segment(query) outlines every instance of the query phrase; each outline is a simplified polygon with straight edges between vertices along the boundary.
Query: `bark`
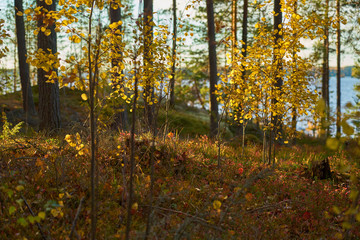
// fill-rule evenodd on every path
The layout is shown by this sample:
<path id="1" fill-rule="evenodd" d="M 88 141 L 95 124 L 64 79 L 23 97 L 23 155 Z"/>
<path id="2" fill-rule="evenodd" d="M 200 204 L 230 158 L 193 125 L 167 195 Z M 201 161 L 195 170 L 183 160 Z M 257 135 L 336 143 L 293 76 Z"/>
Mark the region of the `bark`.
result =
<path id="1" fill-rule="evenodd" d="M 17 43 L 18 50 L 19 68 L 21 83 L 22 96 L 23 104 L 23 109 L 27 116 L 32 115 L 36 115 L 36 111 L 34 103 L 33 98 L 30 80 L 30 72 L 29 65 L 26 61 L 27 51 L 25 35 L 25 29 L 24 20 L 23 16 L 17 15 L 17 12 L 23 12 L 23 0 L 14 0 L 15 8 L 16 33 L 17 40 L 18 44 Z"/>
<path id="2" fill-rule="evenodd" d="M 269 165 L 273 159 L 273 165 L 275 162 L 275 144 L 272 146 L 275 141 L 274 139 L 277 135 L 278 134 L 281 127 L 281 115 L 277 114 L 274 117 L 272 112 L 271 115 L 271 121 L 273 124 L 273 129 L 270 129 L 269 144 Z M 274 0 L 274 25 L 273 27 L 275 35 L 275 48 L 278 48 L 277 44 L 278 44 L 282 37 L 283 36 L 278 33 L 283 29 L 279 26 L 283 24 L 282 23 L 281 0 Z M 281 71 L 282 67 L 282 59 L 281 59 L 274 54 L 274 64 L 275 64 L 277 69 L 278 69 L 275 73 L 275 79 L 274 90 L 281 90 L 283 84 L 283 80 L 277 73 Z M 274 96 L 271 101 L 271 105 L 275 106 L 277 102 L 277 100 Z"/>
<path id="3" fill-rule="evenodd" d="M 336 46 L 337 60 L 337 100 L 336 117 L 337 115 L 336 122 L 336 136 L 339 137 L 341 136 L 341 34 L 340 23 L 341 25 L 340 18 L 340 0 L 336 0 L 336 12 L 338 24 L 336 34 L 337 32 L 337 42 Z"/>
<path id="4" fill-rule="evenodd" d="M 97 163 L 96 156 L 96 128 L 95 105 L 95 86 L 96 88 L 95 80 L 96 74 L 93 75 L 92 69 L 93 69 L 91 54 L 92 53 L 91 42 L 91 38 L 88 41 L 88 57 L 89 79 L 89 93 L 90 97 L 89 101 L 90 105 L 90 138 L 91 154 L 90 179 L 90 188 L 91 210 L 91 231 L 90 229 L 91 240 L 95 240 L 96 238 L 97 211 L 96 208 L 96 188 L 97 184 L 96 179 L 97 181 L 96 174 L 96 161 Z M 92 17 L 94 9 L 94 4 L 95 0 L 92 1 L 91 9 L 88 26 L 88 36 L 92 36 Z M 95 61 L 95 67 L 97 64 L 97 55 Z"/>
<path id="5" fill-rule="evenodd" d="M 329 118 L 329 88 L 329 35 L 328 16 L 329 4 L 329 0 L 326 0 L 325 11 L 325 19 L 326 23 L 324 27 L 324 33 L 325 37 L 324 42 L 323 65 L 322 74 L 322 97 L 325 103 L 326 109 L 326 118 L 322 120 L 322 128 L 327 130 L 326 131 L 326 136 L 330 135 L 329 134 L 329 128 L 328 124 Z"/>
<path id="6" fill-rule="evenodd" d="M 231 29 L 232 33 L 232 62 L 234 62 L 235 54 L 236 56 L 235 52 L 237 47 L 237 0 L 232 0 L 232 25 Z"/>
<path id="7" fill-rule="evenodd" d="M 243 11 L 242 31 L 242 39 L 243 43 L 242 47 L 245 51 L 241 54 L 245 57 L 247 56 L 247 45 L 248 27 L 248 0 L 244 0 Z"/>
<path id="8" fill-rule="evenodd" d="M 215 30 L 214 17 L 213 0 L 206 0 L 207 17 L 208 33 L 208 42 L 209 54 L 210 76 L 210 137 L 213 138 L 216 136 L 218 127 L 218 104 L 215 93 L 216 88 L 214 87 L 217 83 L 217 66 L 216 47 Z"/>
<path id="9" fill-rule="evenodd" d="M 151 26 L 153 21 L 153 0 L 144 0 L 144 66 L 152 65 L 152 60 L 151 47 L 153 39 L 153 27 Z M 146 80 L 144 92 L 144 104 L 145 116 L 147 119 L 147 123 L 150 129 L 151 128 L 154 115 L 154 106 L 149 104 L 149 100 L 151 102 L 154 95 L 154 89 L 151 83 L 151 73 L 147 71 L 146 75 L 147 79 Z"/>
<path id="10" fill-rule="evenodd" d="M 136 112 L 136 107 L 138 95 L 138 78 L 137 73 L 136 56 L 135 58 L 135 69 L 134 67 L 135 73 L 134 72 L 135 81 L 134 94 L 132 110 L 132 119 L 130 137 L 130 166 L 129 187 L 129 192 L 127 206 L 127 219 L 126 226 L 125 239 L 128 240 L 130 239 L 130 232 L 132 215 L 131 214 L 131 210 L 133 202 L 133 180 L 134 176 L 135 158 L 135 134 Z"/>
<path id="11" fill-rule="evenodd" d="M 53 81 L 55 83 L 47 82 L 49 77 L 45 76 L 51 74 L 51 71 L 57 71 L 57 69 L 52 69 L 48 72 L 45 72 L 43 69 L 39 68 L 37 69 L 39 92 L 39 116 L 40 120 L 39 129 L 48 132 L 59 130 L 60 126 L 59 86 L 57 80 Z M 41 31 L 39 31 L 38 38 L 38 49 L 41 49 L 50 54 L 50 53 L 55 54 L 57 51 L 57 43 L 56 32 L 54 31 L 55 25 L 55 21 L 54 19 L 49 27 L 51 29 L 51 33 L 48 37 Z M 37 0 L 37 6 L 42 6 L 45 11 L 38 21 L 38 27 L 41 27 L 43 24 L 44 17 L 47 11 L 55 11 L 56 7 L 56 1 L 52 1 L 52 5 L 48 5 L 43 1 Z"/>
<path id="12" fill-rule="evenodd" d="M 293 143 L 295 143 L 296 139 L 296 135 L 297 117 L 297 110 L 295 106 L 292 106 L 292 118 L 291 125 L 292 131 L 294 135 L 293 139 Z M 295 58 L 296 51 L 293 51 L 293 58 L 295 63 L 294 72 L 297 71 L 297 66 Z M 297 0 L 294 4 L 294 13 L 297 14 L 298 1 L 297 3 Z M 293 92 L 297 91 L 296 90 L 294 86 L 294 83 L 292 83 Z M 295 36 L 297 34 L 294 34 L 294 38 Z"/>
<path id="13" fill-rule="evenodd" d="M 120 70 L 120 66 L 119 66 L 122 62 L 122 57 L 123 55 L 119 46 L 115 44 L 112 48 L 114 59 L 113 57 L 111 62 L 113 70 L 114 69 L 116 69 L 113 73 L 112 79 L 113 83 L 113 90 L 116 90 L 119 85 L 121 89 L 122 88 L 124 84 L 124 80 L 121 76 L 121 75 L 123 71 L 121 69 L 121 73 L 119 73 Z M 125 110 L 125 105 L 119 104 L 121 105 L 115 106 L 115 112 L 114 121 L 112 125 L 113 130 L 114 129 L 120 129 L 125 130 L 127 127 L 128 118 L 126 108 Z M 118 22 L 122 19 L 121 13 L 121 9 L 119 5 L 115 10 L 111 5 L 109 13 L 110 15 L 110 23 Z M 117 29 L 117 30 L 121 31 L 122 29 L 121 25 L 119 25 Z M 113 34 L 117 37 L 120 37 L 121 34 L 115 33 Z M 113 3 L 116 4 L 118 3 Z"/>
<path id="14" fill-rule="evenodd" d="M 176 0 L 173 0 L 173 36 L 172 55 L 173 63 L 171 76 L 173 77 L 170 80 L 170 107 L 173 108 L 175 104 L 175 83 L 176 59 L 176 50 L 177 26 L 177 15 L 176 13 L 177 9 L 176 4 Z"/>

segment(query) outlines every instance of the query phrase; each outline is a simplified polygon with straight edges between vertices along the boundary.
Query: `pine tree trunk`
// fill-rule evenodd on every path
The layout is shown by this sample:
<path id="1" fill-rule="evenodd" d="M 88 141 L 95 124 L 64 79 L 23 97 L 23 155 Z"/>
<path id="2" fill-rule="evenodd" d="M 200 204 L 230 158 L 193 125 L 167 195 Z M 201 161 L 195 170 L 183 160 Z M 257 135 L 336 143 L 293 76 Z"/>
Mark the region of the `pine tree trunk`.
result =
<path id="1" fill-rule="evenodd" d="M 175 83 L 176 59 L 176 46 L 177 40 L 176 42 L 177 34 L 177 12 L 176 14 L 177 9 L 176 4 L 176 0 L 173 0 L 173 36 L 172 55 L 173 63 L 171 75 L 172 77 L 170 80 L 170 107 L 173 108 L 175 104 Z"/>
<path id="2" fill-rule="evenodd" d="M 336 0 L 336 12 L 338 24 L 336 34 L 337 32 L 337 42 L 336 47 L 337 47 L 336 51 L 337 57 L 337 106 L 336 111 L 337 115 L 336 124 L 336 136 L 339 137 L 341 136 L 341 34 L 340 23 L 341 25 L 340 16 L 340 0 Z"/>
<path id="3" fill-rule="evenodd" d="M 209 55 L 210 77 L 210 137 L 213 138 L 216 136 L 218 127 L 218 105 L 217 98 L 215 94 L 216 87 L 217 81 L 217 64 L 216 49 L 215 28 L 214 17 L 213 0 L 206 0 L 207 15 L 208 33 L 208 41 Z"/>
<path id="4" fill-rule="evenodd" d="M 273 126 L 273 129 L 270 129 L 269 140 L 269 165 L 273 159 L 273 165 L 275 161 L 275 140 L 277 137 L 281 127 L 281 114 L 276 114 L 271 113 L 271 122 Z M 275 35 L 275 46 L 274 53 L 277 47 L 278 49 L 279 40 L 281 40 L 282 36 L 279 32 L 282 31 L 281 24 L 282 26 L 281 0 L 274 0 L 274 25 L 273 27 Z M 281 90 L 283 83 L 283 78 L 277 75 L 282 69 L 282 59 L 274 54 L 274 64 L 276 65 L 275 80 L 275 85 L 273 86 L 273 90 Z M 272 97 L 271 103 L 274 107 L 276 105 L 277 101 L 276 97 Z"/>
<path id="5" fill-rule="evenodd" d="M 60 123 L 59 88 L 57 79 L 53 82 L 55 83 L 47 82 L 49 78 L 45 75 L 50 75 L 52 71 L 57 71 L 57 69 L 52 69 L 48 72 L 46 72 L 42 69 L 38 67 L 37 73 L 38 77 L 39 95 L 39 114 L 40 120 L 39 129 L 49 132 L 58 130 L 60 127 Z M 47 36 L 41 31 L 39 31 L 38 36 L 38 50 L 42 49 L 44 51 L 49 54 L 55 54 L 57 51 L 57 43 L 56 32 L 54 31 L 55 25 L 55 20 L 49 27 L 51 30 L 51 34 Z M 52 5 L 48 5 L 43 1 L 37 0 L 37 6 L 42 6 L 44 10 L 42 17 L 38 20 L 38 27 L 42 27 L 43 23 L 44 17 L 47 11 L 56 10 L 56 1 L 52 1 Z"/>
<path id="6" fill-rule="evenodd" d="M 294 135 L 293 139 L 293 143 L 295 143 L 296 139 L 296 135 L 297 117 L 297 110 L 295 106 L 293 104 L 292 109 L 292 116 L 291 125 L 292 131 Z M 297 66 L 295 57 L 296 53 L 296 51 L 293 51 L 293 60 L 295 64 L 293 65 L 295 66 L 293 70 L 294 74 L 297 70 Z M 294 13 L 297 14 L 297 11 L 298 3 L 299 2 L 295 1 L 294 6 Z M 293 88 L 293 92 L 297 91 L 296 90 L 293 82 L 291 87 Z M 295 38 L 295 33 L 294 36 Z"/>
<path id="7" fill-rule="evenodd" d="M 235 54 L 235 52 L 237 48 L 237 0 L 232 0 L 232 25 L 231 29 L 232 33 L 232 62 L 234 62 Z"/>
<path id="8" fill-rule="evenodd" d="M 244 0 L 243 13 L 242 30 L 242 39 L 243 43 L 242 47 L 244 50 L 245 51 L 241 54 L 245 57 L 247 56 L 247 46 L 248 24 L 248 0 Z"/>
<path id="9" fill-rule="evenodd" d="M 144 0 L 144 66 L 152 65 L 152 60 L 151 47 L 153 40 L 153 27 L 151 26 L 153 21 L 153 0 Z M 154 95 L 154 89 L 151 82 L 151 73 L 147 72 L 145 87 L 144 92 L 144 103 L 145 117 L 147 120 L 147 125 L 151 128 L 154 116 L 154 108 L 151 103 Z"/>
<path id="10" fill-rule="evenodd" d="M 329 102 L 329 33 L 328 18 L 329 4 L 329 0 L 326 0 L 325 13 L 325 17 L 324 36 L 325 36 L 324 43 L 323 63 L 322 82 L 322 97 L 325 103 L 326 109 L 326 118 L 322 119 L 323 129 L 324 131 L 326 128 L 326 132 L 325 136 L 329 136 L 329 130 L 330 130 L 328 125 L 330 113 Z"/>
<path id="11" fill-rule="evenodd" d="M 27 116 L 32 115 L 36 115 L 36 111 L 34 103 L 33 98 L 30 80 L 29 65 L 26 61 L 27 52 L 25 36 L 25 29 L 23 16 L 20 16 L 16 14 L 18 11 L 23 12 L 23 0 L 14 0 L 15 6 L 16 33 L 18 45 L 19 73 L 20 71 L 21 86 L 23 102 L 23 109 Z"/>

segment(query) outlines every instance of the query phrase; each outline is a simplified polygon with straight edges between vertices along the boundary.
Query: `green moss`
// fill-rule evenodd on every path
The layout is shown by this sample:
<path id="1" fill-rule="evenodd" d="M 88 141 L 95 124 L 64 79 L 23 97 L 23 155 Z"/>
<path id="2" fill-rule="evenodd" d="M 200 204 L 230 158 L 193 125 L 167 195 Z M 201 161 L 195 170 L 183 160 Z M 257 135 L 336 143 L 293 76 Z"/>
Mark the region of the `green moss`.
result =
<path id="1" fill-rule="evenodd" d="M 174 110 L 168 111 L 168 129 L 175 130 L 179 132 L 181 136 L 188 137 L 186 136 L 193 137 L 200 135 L 205 135 L 209 133 L 209 125 L 208 121 L 203 120 L 207 117 L 205 111 L 198 111 L 197 117 L 194 112 L 190 111 L 186 112 Z M 158 117 L 159 125 L 161 127 L 165 126 L 166 118 L 166 112 L 161 110 Z"/>

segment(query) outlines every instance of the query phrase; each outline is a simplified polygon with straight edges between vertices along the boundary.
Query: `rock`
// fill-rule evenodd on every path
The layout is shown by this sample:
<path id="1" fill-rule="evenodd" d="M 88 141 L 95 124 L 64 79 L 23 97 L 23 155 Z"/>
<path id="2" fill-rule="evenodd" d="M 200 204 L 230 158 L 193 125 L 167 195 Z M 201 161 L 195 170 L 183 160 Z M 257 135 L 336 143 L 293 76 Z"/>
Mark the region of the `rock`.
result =
<path id="1" fill-rule="evenodd" d="M 332 178 L 330 166 L 328 157 L 324 159 L 320 161 L 314 161 L 312 164 L 311 168 L 312 178 L 323 179 L 325 179 Z"/>

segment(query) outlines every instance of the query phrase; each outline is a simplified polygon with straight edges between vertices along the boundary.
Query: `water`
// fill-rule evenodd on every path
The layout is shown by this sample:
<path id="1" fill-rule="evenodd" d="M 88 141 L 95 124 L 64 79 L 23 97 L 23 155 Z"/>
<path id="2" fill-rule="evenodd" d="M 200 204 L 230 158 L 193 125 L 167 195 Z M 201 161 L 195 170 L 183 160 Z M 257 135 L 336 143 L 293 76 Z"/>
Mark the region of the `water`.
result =
<path id="1" fill-rule="evenodd" d="M 356 94 L 357 94 L 354 89 L 354 88 L 356 84 L 360 84 L 360 79 L 355 78 L 346 76 L 341 78 L 341 112 L 342 114 L 346 113 L 346 104 L 350 102 L 355 105 Z M 335 76 L 330 78 L 329 87 L 330 94 L 329 99 L 330 97 L 330 104 L 331 114 L 334 118 L 336 115 L 336 95 L 337 89 L 336 78 Z M 298 130 L 304 130 L 308 127 L 308 123 L 307 120 L 300 120 L 298 123 Z M 317 87 L 318 91 L 321 91 L 321 81 L 317 82 Z M 332 132 L 336 131 L 335 130 L 335 123 L 334 121 L 331 127 Z M 312 135 L 311 131 L 304 131 L 307 133 Z"/>
<path id="2" fill-rule="evenodd" d="M 360 79 L 349 77 L 345 77 L 341 78 L 341 112 L 345 114 L 346 110 L 345 107 L 346 103 L 350 102 L 355 105 L 355 101 L 356 93 L 354 90 L 354 88 L 356 84 L 360 84 Z M 336 110 L 336 90 L 337 92 L 336 83 L 336 77 L 331 77 L 330 80 L 329 84 L 330 96 L 330 106 L 332 111 L 335 112 Z"/>

